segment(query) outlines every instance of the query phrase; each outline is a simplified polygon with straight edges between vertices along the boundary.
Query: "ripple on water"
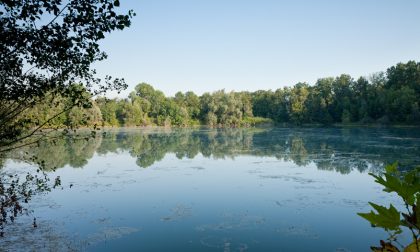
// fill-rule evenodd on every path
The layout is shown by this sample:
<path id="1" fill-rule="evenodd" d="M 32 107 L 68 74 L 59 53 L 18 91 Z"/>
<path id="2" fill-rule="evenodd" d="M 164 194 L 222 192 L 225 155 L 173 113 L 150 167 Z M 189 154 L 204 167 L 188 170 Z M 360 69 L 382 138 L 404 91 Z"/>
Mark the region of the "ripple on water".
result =
<path id="1" fill-rule="evenodd" d="M 265 218 L 260 216 L 253 216 L 246 213 L 242 214 L 234 214 L 226 213 L 222 215 L 223 219 L 221 222 L 209 224 L 205 224 L 197 226 L 196 230 L 201 232 L 210 231 L 234 230 L 236 231 L 239 230 L 252 229 L 257 227 L 265 223 Z"/>
<path id="2" fill-rule="evenodd" d="M 240 252 L 247 251 L 249 246 L 245 243 L 237 243 L 233 242 L 231 238 L 212 236 L 205 236 L 200 239 L 200 242 L 203 246 L 213 248 L 219 249 L 223 249 L 223 252 L 227 252 L 238 251 Z"/>
<path id="3" fill-rule="evenodd" d="M 283 234 L 281 235 L 293 236 L 297 236 L 312 239 L 318 239 L 319 237 L 319 235 L 308 226 L 304 225 L 293 225 L 283 228 L 275 230 L 278 231 L 276 232 Z"/>
<path id="4" fill-rule="evenodd" d="M 37 228 L 32 227 L 32 220 L 28 217 L 19 218 L 19 221 L 8 225 L 6 230 L 5 236 L 1 238 L 1 246 L 0 251 L 20 252 L 31 251 L 81 251 L 86 250 L 86 245 L 73 237 L 58 229 L 60 225 L 56 222 L 43 220 L 37 220 Z"/>
<path id="5" fill-rule="evenodd" d="M 322 183 L 322 181 L 318 181 L 318 180 L 304 178 L 296 176 L 282 175 L 260 175 L 260 178 L 265 179 L 279 179 L 287 181 L 295 182 L 301 184 L 320 183 Z"/>
<path id="6" fill-rule="evenodd" d="M 126 235 L 127 235 L 141 231 L 138 228 L 122 226 L 123 227 L 105 227 L 99 230 L 99 231 L 88 236 L 88 238 L 86 241 L 89 245 L 93 245 L 105 241 L 118 239 Z"/>
<path id="7" fill-rule="evenodd" d="M 161 220 L 162 221 L 175 221 L 179 220 L 192 216 L 192 212 L 191 207 L 186 206 L 182 204 L 177 204 L 175 207 L 170 210 L 171 212 L 171 214 L 167 216 L 162 217 Z"/>

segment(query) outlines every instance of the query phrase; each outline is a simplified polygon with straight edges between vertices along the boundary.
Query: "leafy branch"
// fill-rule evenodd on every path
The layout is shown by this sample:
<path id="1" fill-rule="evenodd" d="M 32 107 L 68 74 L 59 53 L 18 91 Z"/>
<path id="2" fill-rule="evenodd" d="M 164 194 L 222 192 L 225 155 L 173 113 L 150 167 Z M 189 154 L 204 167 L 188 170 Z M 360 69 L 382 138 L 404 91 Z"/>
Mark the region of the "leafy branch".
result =
<path id="1" fill-rule="evenodd" d="M 417 208 L 420 203 L 420 166 L 419 166 L 408 172 L 401 173 L 398 169 L 398 163 L 385 166 L 385 173 L 381 175 L 369 174 L 375 178 L 375 182 L 382 185 L 384 187 L 383 191 L 390 193 L 396 193 L 402 200 L 405 206 L 406 212 L 401 212 L 391 204 L 388 208 L 371 202 L 369 203 L 375 211 L 372 210 L 368 213 L 358 213 L 358 215 L 369 221 L 373 227 L 378 227 L 383 229 L 389 233 L 388 243 L 382 240 L 380 241 L 381 247 L 371 247 L 372 252 L 373 251 L 399 252 L 400 251 L 393 243 L 393 242 L 397 243 L 397 235 L 403 233 L 403 227 L 408 228 L 410 231 L 413 239 L 412 243 L 406 246 L 400 245 L 404 250 L 404 252 L 420 252 L 420 209 Z"/>

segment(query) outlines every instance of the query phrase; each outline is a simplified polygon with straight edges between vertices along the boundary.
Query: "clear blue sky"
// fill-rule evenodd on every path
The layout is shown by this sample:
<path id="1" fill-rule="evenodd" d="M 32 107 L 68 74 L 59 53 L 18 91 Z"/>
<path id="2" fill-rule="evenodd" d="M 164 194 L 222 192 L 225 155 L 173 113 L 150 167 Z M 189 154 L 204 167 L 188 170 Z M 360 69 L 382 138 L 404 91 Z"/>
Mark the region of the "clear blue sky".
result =
<path id="1" fill-rule="evenodd" d="M 177 91 L 193 91 L 198 94 L 221 89 L 239 91 L 243 90 L 274 89 L 285 86 L 291 86 L 298 82 L 307 82 L 312 85 L 317 78 L 338 75 L 342 73 L 350 74 L 355 78 L 383 70 L 392 65 L 410 60 L 420 61 L 420 0 L 306 0 L 273 1 L 267 0 L 252 1 L 242 0 L 152 0 L 132 1 L 126 0 L 121 2 L 123 9 L 133 9 L 137 14 L 129 29 L 111 34 L 101 44 L 109 56 L 107 60 L 96 65 L 99 74 L 125 78 L 129 85 L 128 89 L 119 96 L 126 96 L 139 82 L 147 82 L 168 95 L 173 95 Z"/>

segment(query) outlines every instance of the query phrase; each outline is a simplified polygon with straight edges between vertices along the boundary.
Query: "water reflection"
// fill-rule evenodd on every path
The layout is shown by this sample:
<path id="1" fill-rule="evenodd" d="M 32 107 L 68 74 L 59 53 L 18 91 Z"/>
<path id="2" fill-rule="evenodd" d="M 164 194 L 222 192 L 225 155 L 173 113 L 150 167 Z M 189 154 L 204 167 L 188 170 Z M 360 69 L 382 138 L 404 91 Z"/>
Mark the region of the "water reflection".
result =
<path id="1" fill-rule="evenodd" d="M 380 171 L 384 164 L 400 160 L 401 166 L 409 168 L 420 162 L 420 131 L 416 129 L 373 129 L 309 128 L 290 129 L 284 128 L 272 128 L 270 129 L 203 129 L 199 130 L 183 129 L 127 129 L 111 130 L 94 138 L 78 139 L 59 139 L 52 142 L 43 142 L 38 147 L 20 150 L 9 154 L 8 158 L 19 160 L 29 160 L 27 152 L 45 161 L 45 167 L 50 170 L 60 168 L 68 165 L 75 168 L 81 168 L 96 154 L 103 155 L 109 153 L 129 152 L 139 167 L 146 168 L 161 160 L 169 153 L 174 153 L 178 159 L 191 159 L 202 153 L 204 157 L 216 159 L 234 158 L 239 155 L 249 155 L 261 157 L 274 157 L 280 160 L 291 161 L 299 166 L 305 166 L 312 162 L 316 165 L 318 169 L 335 171 L 346 174 L 356 169 L 362 172 L 367 171 Z"/>
<path id="2" fill-rule="evenodd" d="M 398 160 L 407 168 L 420 163 L 420 132 L 416 129 L 376 129 L 302 128 L 297 129 L 269 128 L 265 129 L 124 129 L 110 130 L 93 138 L 78 140 L 68 138 L 42 143 L 38 146 L 9 153 L 9 159 L 30 161 L 30 157 L 34 155 L 45 162 L 47 169 L 63 168 L 49 175 L 64 177 L 63 187 L 46 195 L 39 195 L 30 205 L 39 221 L 39 228 L 20 231 L 16 228 L 29 222 L 21 219 L 22 225 L 10 226 L 6 240 L 11 247 L 18 244 L 21 250 L 42 250 L 43 244 L 60 245 L 59 240 L 64 240 L 63 246 L 92 251 L 179 251 L 363 251 L 385 235 L 378 230 L 372 229 L 355 213 L 369 211 L 368 201 L 400 206 L 394 195 L 384 194 L 368 174 L 351 171 L 380 171 L 385 163 Z M 4 172 L 11 171 L 35 167 L 6 161 Z M 59 247 L 47 250 L 66 250 Z M 52 229 L 45 228 L 49 222 Z"/>

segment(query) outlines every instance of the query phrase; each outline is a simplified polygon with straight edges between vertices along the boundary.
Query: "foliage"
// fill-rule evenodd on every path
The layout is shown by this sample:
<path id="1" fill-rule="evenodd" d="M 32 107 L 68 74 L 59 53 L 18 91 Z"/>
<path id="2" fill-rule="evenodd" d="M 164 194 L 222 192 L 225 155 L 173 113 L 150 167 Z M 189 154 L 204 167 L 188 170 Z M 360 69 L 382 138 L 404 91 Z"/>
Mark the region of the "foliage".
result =
<path id="1" fill-rule="evenodd" d="M 45 165 L 44 161 L 40 161 L 36 156 L 31 156 L 29 161 L 36 163 L 38 166 L 37 173 L 34 175 L 28 172 L 27 174 L 23 176 L 16 174 L 11 175 L 9 174 L 0 173 L 0 237 L 4 237 L 6 224 L 10 222 L 14 222 L 16 217 L 20 214 L 28 213 L 28 210 L 25 206 L 31 199 L 34 195 L 47 192 L 54 188 L 61 186 L 61 181 L 60 177 L 56 177 L 52 183 L 49 177 L 44 170 Z M 34 218 L 33 226 L 36 227 L 36 218 Z"/>
<path id="2" fill-rule="evenodd" d="M 85 107 L 90 96 L 83 96 L 85 92 L 92 94 L 98 94 L 110 89 L 118 90 L 127 87 L 123 79 L 113 79 L 109 76 L 105 77 L 104 82 L 95 77 L 95 70 L 90 67 L 94 62 L 104 60 L 107 56 L 99 47 L 99 41 L 105 38 L 105 34 L 117 30 L 121 30 L 130 25 L 130 20 L 134 14 L 131 10 L 126 14 L 118 14 L 115 10 L 119 5 L 119 0 L 88 0 L 84 1 L 70 0 L 66 1 L 58 0 L 40 0 L 17 1 L 0 1 L 0 150 L 4 151 L 24 139 L 32 136 L 42 128 L 76 106 Z M 50 110 L 51 114 L 45 117 L 34 117 L 22 116 L 25 111 L 45 101 L 47 97 L 54 97 L 58 95 L 68 100 L 59 108 L 54 111 Z M 79 117 L 83 112 L 72 110 L 74 116 Z M 74 83 L 83 83 L 83 88 L 77 88 Z"/>
<path id="3" fill-rule="evenodd" d="M 119 91 L 127 86 L 123 79 L 112 79 L 109 75 L 102 80 L 95 77 L 96 71 L 91 67 L 93 63 L 106 59 L 107 55 L 99 47 L 99 41 L 105 38 L 105 34 L 117 30 L 122 30 L 129 26 L 134 13 L 131 9 L 125 14 L 120 14 L 115 11 L 120 5 L 119 0 L 29 0 L 25 1 L 7 0 L 0 3 L 0 154 L 5 155 L 14 150 L 41 143 L 45 139 L 57 139 L 49 134 L 58 128 L 73 129 L 80 126 L 95 126 L 102 118 L 101 112 L 92 99 L 94 95 L 101 94 L 110 89 Z M 9 221 L 13 222 L 15 217 L 26 210 L 23 206 L 36 193 L 48 191 L 60 184 L 60 179 L 56 178 L 55 183 L 51 185 L 48 178 L 43 171 L 46 162 L 33 155 L 30 159 L 39 166 L 37 175 L 28 174 L 24 179 L 15 174 L 0 174 L 0 236 L 2 236 L 5 224 Z M 69 130 L 61 131 L 59 135 L 65 135 Z"/>
<path id="4" fill-rule="evenodd" d="M 391 67 L 384 73 L 373 74 L 369 80 L 363 77 L 355 80 L 350 76 L 344 74 L 337 77 L 319 78 L 313 87 L 301 82 L 291 87 L 280 88 L 274 91 L 259 90 L 251 94 L 252 98 L 252 111 L 255 116 L 270 118 L 277 122 L 298 124 L 309 123 L 331 124 L 336 123 L 360 123 L 364 124 L 371 123 L 385 124 L 389 123 L 398 124 L 418 124 L 420 120 L 419 102 L 420 98 L 420 62 L 410 61 L 406 63 L 401 63 Z"/>
<path id="5" fill-rule="evenodd" d="M 396 235 L 397 235 L 403 232 L 403 227 L 408 228 L 411 232 L 413 239 L 413 243 L 405 247 L 404 251 L 420 251 L 420 210 L 418 207 L 420 203 L 420 167 L 417 167 L 410 171 L 403 173 L 397 169 L 398 164 L 394 162 L 394 164 L 386 166 L 386 172 L 382 175 L 377 175 L 370 173 L 370 175 L 374 177 L 376 183 L 380 184 L 384 187 L 383 191 L 390 193 L 396 193 L 403 201 L 406 208 L 406 212 L 401 212 L 395 208 L 391 203 L 388 208 L 371 202 L 368 203 L 376 210 L 376 212 L 372 211 L 368 213 L 359 213 L 357 214 L 369 221 L 374 227 L 379 227 L 387 231 L 390 235 L 389 242 L 385 242 L 381 241 L 381 247 L 372 247 L 372 251 L 399 251 L 397 247 L 391 243 L 396 240 Z"/>
<path id="6" fill-rule="evenodd" d="M 190 91 L 185 93 L 180 92 L 176 93 L 174 97 L 167 97 L 160 91 L 153 88 L 150 84 L 145 83 L 141 83 L 136 86 L 134 91 L 130 94 L 128 99 L 109 99 L 102 97 L 97 98 L 96 101 L 103 115 L 103 125 L 114 126 L 145 126 L 149 125 L 186 127 L 204 124 L 213 127 L 228 127 L 251 126 L 261 123 L 270 123 L 271 119 L 254 118 L 252 112 L 251 95 L 246 92 L 233 92 L 227 93 L 223 90 L 212 93 L 205 93 L 200 97 Z"/>
<path id="7" fill-rule="evenodd" d="M 346 124 L 359 123 L 365 124 L 372 123 L 386 124 L 390 123 L 415 124 L 420 123 L 420 112 L 419 108 L 420 92 L 416 85 L 420 85 L 420 64 L 410 61 L 406 64 L 400 63 L 388 69 L 387 73 L 376 73 L 369 80 L 363 77 L 355 80 L 349 75 L 343 74 L 335 78 L 330 77 L 318 79 L 313 87 L 305 83 L 299 83 L 291 87 L 286 87 L 271 91 L 260 90 L 253 92 L 226 92 L 222 90 L 197 96 L 192 92 L 177 92 L 174 97 L 167 97 L 160 91 L 153 88 L 150 84 L 140 83 L 130 95 L 128 100 L 111 100 L 115 104 L 138 103 L 143 114 L 138 120 L 142 123 L 132 124 L 126 123 L 124 115 L 118 122 L 104 119 L 106 125 L 154 125 L 191 126 L 199 123 L 212 127 L 229 127 L 250 126 L 260 122 L 253 117 L 270 119 L 275 122 L 299 125 L 311 123 L 322 124 L 342 123 Z M 104 106 L 101 109 L 104 116 L 114 112 Z M 399 69 L 397 74 L 394 68 Z"/>
<path id="8" fill-rule="evenodd" d="M 212 127 L 246 127 L 261 124 L 276 123 L 297 125 L 308 124 L 331 124 L 335 123 L 352 124 L 416 124 L 420 123 L 420 112 L 419 108 L 420 94 L 416 86 L 420 81 L 416 79 L 420 74 L 420 69 L 414 68 L 415 63 L 411 61 L 405 64 L 401 63 L 384 73 L 373 74 L 369 80 L 362 77 L 356 80 L 350 76 L 344 74 L 334 78 L 330 77 L 318 79 L 314 86 L 304 83 L 299 83 L 292 87 L 286 87 L 271 91 L 260 90 L 253 92 L 228 92 L 221 90 L 199 96 L 190 91 L 184 93 L 178 92 L 172 97 L 165 96 L 163 92 L 146 83 L 139 83 L 126 99 L 110 99 L 103 97 L 91 99 L 88 105 L 81 105 L 89 108 L 83 112 L 74 108 L 73 113 L 66 113 L 50 121 L 46 126 L 53 127 L 60 127 L 73 125 L 84 126 L 94 125 L 111 126 L 165 126 L 186 127 L 200 125 L 206 125 Z M 30 109 L 30 116 L 24 117 L 37 121 L 42 121 L 71 104 L 71 100 L 63 96 L 49 96 L 53 98 Z M 88 92 L 80 88 L 76 89 L 82 97 L 92 98 Z M 56 105 L 53 107 L 48 106 L 52 101 Z M 400 73 L 396 74 L 394 68 L 398 68 Z M 410 73 L 414 71 L 419 71 L 417 75 Z"/>

